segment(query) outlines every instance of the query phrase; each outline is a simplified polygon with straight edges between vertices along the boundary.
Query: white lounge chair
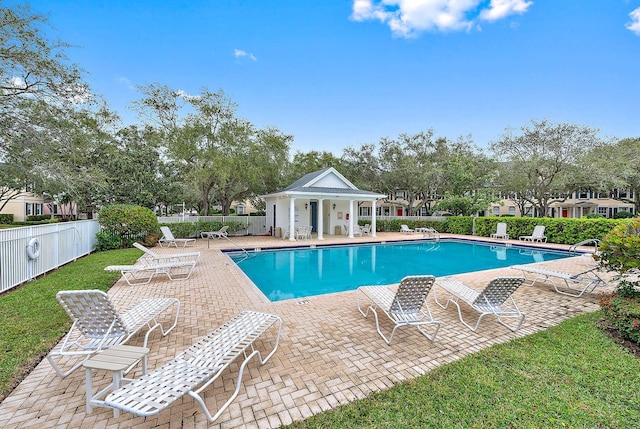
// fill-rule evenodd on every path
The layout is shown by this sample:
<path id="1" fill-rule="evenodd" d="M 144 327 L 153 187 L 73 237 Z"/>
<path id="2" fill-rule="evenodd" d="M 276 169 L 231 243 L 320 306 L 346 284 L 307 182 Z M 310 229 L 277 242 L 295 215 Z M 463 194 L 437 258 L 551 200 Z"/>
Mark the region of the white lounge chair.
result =
<path id="1" fill-rule="evenodd" d="M 597 266 L 575 274 L 551 270 L 535 265 L 514 265 L 509 268 L 521 271 L 526 279 L 528 275 L 533 275 L 526 285 L 530 286 L 537 282 L 547 282 L 551 283 L 557 293 L 574 297 L 581 297 L 584 293 L 592 291 L 599 286 L 605 286 L 606 282 L 597 275 Z M 563 281 L 568 291 L 560 289 L 556 281 Z"/>
<path id="2" fill-rule="evenodd" d="M 230 226 L 226 225 L 217 231 L 203 232 L 201 232 L 201 238 L 214 239 L 219 239 L 224 238 L 228 236 L 228 232 L 227 231 L 229 227 Z"/>
<path id="3" fill-rule="evenodd" d="M 496 226 L 496 232 L 490 235 L 492 236 L 489 237 L 499 239 L 504 239 L 508 240 L 509 236 L 507 232 L 507 224 L 503 222 L 499 222 Z"/>
<path id="4" fill-rule="evenodd" d="M 390 344 L 397 329 L 403 326 L 415 326 L 424 336 L 433 341 L 439 329 L 440 322 L 433 319 L 426 301 L 427 296 L 435 281 L 435 276 L 408 276 L 402 279 L 396 292 L 385 286 L 361 286 L 356 291 L 356 298 L 358 309 L 363 316 L 367 317 L 369 310 L 373 311 L 375 318 L 377 331 L 387 344 Z M 382 332 L 379 323 L 378 308 L 394 323 L 394 327 L 388 339 Z M 371 302 L 365 313 L 362 309 L 359 295 L 363 295 Z M 422 326 L 431 325 L 435 326 L 434 334 L 429 334 Z"/>
<path id="5" fill-rule="evenodd" d="M 544 234 L 545 230 L 545 226 L 541 225 L 537 225 L 536 227 L 535 225 L 532 235 L 528 236 L 520 236 L 519 239 L 523 241 L 540 242 L 546 242 L 547 238 Z"/>
<path id="6" fill-rule="evenodd" d="M 148 328 L 144 338 L 144 347 L 147 346 L 149 335 L 159 327 L 163 337 L 173 330 L 177 324 L 180 305 L 180 300 L 173 298 L 155 298 L 145 299 L 122 311 L 118 310 L 105 292 L 98 290 L 59 291 L 56 296 L 62 306 L 73 321 L 71 328 L 59 348 L 55 348 L 47 357 L 55 371 L 60 377 L 66 377 L 78 368 L 90 357 L 104 349 L 127 342 L 132 336 L 144 328 Z M 84 356 L 84 359 L 65 372 L 53 359 L 70 356 Z M 175 306 L 175 317 L 172 325 L 166 330 L 156 319 L 173 306 Z"/>
<path id="7" fill-rule="evenodd" d="M 312 226 L 300 226 L 296 228 L 296 239 L 309 239 L 311 238 Z"/>
<path id="8" fill-rule="evenodd" d="M 128 412 L 138 416 L 149 416 L 154 415 L 169 407 L 177 400 L 187 394 L 200 405 L 209 422 L 215 421 L 227 408 L 236 397 L 240 389 L 244 370 L 247 364 L 254 356 L 258 357 L 261 365 L 267 362 L 275 352 L 278 346 L 282 321 L 278 316 L 250 311 L 244 311 L 237 316 L 196 343 L 168 363 L 111 393 L 105 399 L 103 405 Z M 241 355 L 245 356 L 239 368 L 235 389 L 230 398 L 212 416 L 201 395 L 202 391 L 217 379 L 225 369 Z M 254 342 L 277 323 L 278 328 L 274 349 L 263 359 L 259 351 L 254 348 Z M 182 404 L 180 411 L 185 410 Z"/>
<path id="9" fill-rule="evenodd" d="M 516 331 L 520 326 L 524 320 L 524 314 L 520 312 L 512 296 L 515 291 L 523 283 L 525 279 L 521 277 L 499 277 L 490 281 L 481 292 L 461 282 L 445 278 L 437 281 L 434 291 L 434 300 L 445 310 L 451 302 L 456 305 L 461 322 L 471 330 L 476 331 L 482 319 L 487 315 L 494 315 L 500 323 L 512 331 Z M 474 327 L 464 321 L 459 303 L 460 300 L 466 303 L 480 315 Z M 445 304 L 440 303 L 437 298 L 437 288 L 440 287 L 451 295 Z M 515 327 L 506 324 L 502 318 L 512 318 L 519 319 Z"/>
<path id="10" fill-rule="evenodd" d="M 362 228 L 361 230 L 362 236 L 367 235 L 371 235 L 371 225 L 369 224 L 365 224 Z"/>
<path id="11" fill-rule="evenodd" d="M 156 275 L 161 274 L 167 275 L 170 280 L 185 280 L 189 278 L 193 269 L 196 264 L 196 260 L 185 260 L 181 261 L 155 262 L 144 262 L 134 265 L 120 265 L 108 266 L 103 269 L 106 271 L 119 271 L 122 275 L 128 284 L 132 286 L 144 284 L 148 284 Z"/>
<path id="12" fill-rule="evenodd" d="M 420 227 L 415 229 L 416 234 L 417 233 L 422 233 L 424 239 L 425 238 L 434 238 L 438 240 L 440 239 L 440 233 L 435 229 L 431 227 Z"/>
<path id="13" fill-rule="evenodd" d="M 149 261 L 152 263 L 157 263 L 159 264 L 167 262 L 173 262 L 192 261 L 197 262 L 200 256 L 200 252 L 187 252 L 183 253 L 163 254 L 159 254 L 144 246 L 137 242 L 134 242 L 132 245 L 145 253 L 141 259 L 140 257 L 140 261 Z"/>
<path id="14" fill-rule="evenodd" d="M 169 247 L 173 246 L 178 248 L 178 243 L 182 243 L 183 247 L 195 245 L 196 239 L 194 238 L 175 238 L 168 226 L 164 226 L 160 227 L 163 235 L 159 240 L 158 244 L 159 243 L 162 248 L 164 242 Z"/>
<path id="15" fill-rule="evenodd" d="M 414 230 L 410 228 L 405 224 L 401 224 L 401 228 L 400 232 L 403 233 L 413 233 L 414 231 Z"/>

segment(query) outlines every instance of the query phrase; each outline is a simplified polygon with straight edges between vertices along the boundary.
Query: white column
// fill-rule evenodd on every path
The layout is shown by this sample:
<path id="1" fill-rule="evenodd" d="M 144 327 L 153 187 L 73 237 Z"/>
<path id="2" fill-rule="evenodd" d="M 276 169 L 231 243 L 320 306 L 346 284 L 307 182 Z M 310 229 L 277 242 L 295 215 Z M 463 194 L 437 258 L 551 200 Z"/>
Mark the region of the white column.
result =
<path id="1" fill-rule="evenodd" d="M 317 239 L 319 240 L 323 240 L 323 216 L 324 218 L 323 211 L 323 199 L 319 199 L 318 202 L 318 208 L 316 213 L 317 217 L 317 221 L 316 223 L 318 231 L 317 232 Z"/>
<path id="2" fill-rule="evenodd" d="M 294 241 L 296 240 L 295 235 L 295 198 L 291 197 L 290 199 L 289 218 L 289 239 L 290 241 Z"/>
<path id="3" fill-rule="evenodd" d="M 376 231 L 376 206 L 377 200 L 373 200 L 372 203 L 372 215 L 371 230 L 371 234 L 372 238 L 377 236 Z"/>
<path id="4" fill-rule="evenodd" d="M 349 238 L 354 238 L 353 231 L 354 231 L 353 224 L 354 220 L 353 205 L 353 200 L 349 200 L 349 212 L 348 235 Z"/>

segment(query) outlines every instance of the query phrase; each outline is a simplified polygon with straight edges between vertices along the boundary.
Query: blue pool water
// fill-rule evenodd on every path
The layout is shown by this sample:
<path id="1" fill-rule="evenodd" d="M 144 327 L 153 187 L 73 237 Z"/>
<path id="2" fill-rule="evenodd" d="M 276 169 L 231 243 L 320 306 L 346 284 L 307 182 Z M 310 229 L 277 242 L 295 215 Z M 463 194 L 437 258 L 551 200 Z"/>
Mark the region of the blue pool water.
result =
<path id="1" fill-rule="evenodd" d="M 245 253 L 233 252 L 227 253 L 270 301 L 275 301 L 357 289 L 360 285 L 380 285 L 397 283 L 406 275 L 431 274 L 436 277 L 544 261 L 568 257 L 568 253 L 544 251 L 530 247 L 495 245 L 455 240 L 445 240 L 438 242 L 405 242 L 395 243 L 272 250 Z"/>

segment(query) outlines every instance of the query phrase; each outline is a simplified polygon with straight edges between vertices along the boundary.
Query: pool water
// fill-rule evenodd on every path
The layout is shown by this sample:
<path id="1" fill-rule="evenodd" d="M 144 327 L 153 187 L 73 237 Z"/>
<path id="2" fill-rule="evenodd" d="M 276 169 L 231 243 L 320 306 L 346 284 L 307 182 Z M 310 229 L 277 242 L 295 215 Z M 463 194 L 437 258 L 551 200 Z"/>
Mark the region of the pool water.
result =
<path id="1" fill-rule="evenodd" d="M 532 247 L 496 245 L 456 240 L 443 240 L 438 242 L 430 241 L 288 249 L 282 250 L 267 250 L 247 253 L 233 252 L 227 253 L 270 301 L 276 301 L 353 290 L 362 285 L 381 285 L 397 283 L 406 275 L 432 274 L 436 277 L 545 261 L 567 257 L 568 253 L 563 252 L 543 251 Z"/>

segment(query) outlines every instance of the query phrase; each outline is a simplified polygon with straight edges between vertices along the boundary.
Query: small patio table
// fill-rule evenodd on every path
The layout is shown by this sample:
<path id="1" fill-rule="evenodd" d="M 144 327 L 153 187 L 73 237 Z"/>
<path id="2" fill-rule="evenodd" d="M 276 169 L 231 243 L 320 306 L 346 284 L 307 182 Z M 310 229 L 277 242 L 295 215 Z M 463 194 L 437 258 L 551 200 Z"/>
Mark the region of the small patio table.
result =
<path id="1" fill-rule="evenodd" d="M 127 373 L 142 360 L 142 373 L 147 374 L 147 360 L 148 348 L 123 345 L 117 345 L 98 353 L 83 363 L 86 374 L 86 405 L 87 413 L 92 413 L 92 406 L 104 406 L 104 402 L 101 398 L 105 396 L 110 391 L 115 390 L 121 387 L 123 381 L 132 381 L 123 377 Z M 113 380 L 111 385 L 93 395 L 92 369 L 111 371 Z M 119 410 L 114 409 L 114 417 L 119 417 Z"/>

